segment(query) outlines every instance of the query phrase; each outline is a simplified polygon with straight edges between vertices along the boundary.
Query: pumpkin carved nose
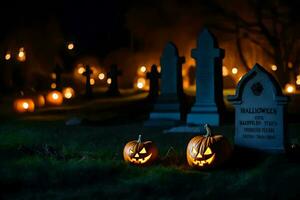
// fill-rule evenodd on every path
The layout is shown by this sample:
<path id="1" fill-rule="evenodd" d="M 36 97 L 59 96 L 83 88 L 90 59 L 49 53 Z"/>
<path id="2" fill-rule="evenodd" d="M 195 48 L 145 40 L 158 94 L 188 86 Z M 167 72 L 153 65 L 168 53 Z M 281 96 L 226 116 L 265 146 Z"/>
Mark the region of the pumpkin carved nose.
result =
<path id="1" fill-rule="evenodd" d="M 200 152 L 197 156 L 197 158 L 202 158 L 202 154 L 201 156 Z"/>
<path id="2" fill-rule="evenodd" d="M 139 158 L 139 154 L 137 154 L 139 153 L 135 154 L 134 158 L 135 156 L 135 158 Z"/>

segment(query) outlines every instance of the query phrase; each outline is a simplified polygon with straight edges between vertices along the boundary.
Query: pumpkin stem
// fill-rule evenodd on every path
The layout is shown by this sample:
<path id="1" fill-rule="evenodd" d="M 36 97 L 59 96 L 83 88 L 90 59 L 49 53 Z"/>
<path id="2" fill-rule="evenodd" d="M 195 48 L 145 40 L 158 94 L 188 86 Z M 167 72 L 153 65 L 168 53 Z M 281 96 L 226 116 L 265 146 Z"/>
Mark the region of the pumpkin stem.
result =
<path id="1" fill-rule="evenodd" d="M 141 143 L 141 135 L 139 135 L 138 138 L 137 142 L 140 143 Z"/>
<path id="2" fill-rule="evenodd" d="M 209 125 L 207 124 L 205 124 L 204 127 L 206 129 L 206 133 L 205 137 L 209 137 L 213 134 L 211 134 L 211 129 Z"/>

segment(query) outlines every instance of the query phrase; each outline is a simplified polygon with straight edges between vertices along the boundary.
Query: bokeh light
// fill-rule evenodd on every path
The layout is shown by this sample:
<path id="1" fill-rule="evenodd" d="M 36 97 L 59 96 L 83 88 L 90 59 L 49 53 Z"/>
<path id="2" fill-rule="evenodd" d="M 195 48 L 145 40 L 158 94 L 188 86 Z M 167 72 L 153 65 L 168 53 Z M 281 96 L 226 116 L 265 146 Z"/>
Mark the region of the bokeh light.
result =
<path id="1" fill-rule="evenodd" d="M 147 69 L 146 68 L 145 66 L 141 66 L 140 69 L 141 72 L 144 73 L 145 73 Z"/>
<path id="2" fill-rule="evenodd" d="M 69 42 L 67 46 L 68 50 L 73 50 L 75 46 L 74 47 L 74 43 L 70 42 L 70 44 Z"/>
<path id="3" fill-rule="evenodd" d="M 107 80 L 107 84 L 111 84 L 112 82 L 111 78 L 108 78 Z"/>
<path id="4" fill-rule="evenodd" d="M 90 81 L 90 85 L 95 85 L 95 79 L 91 78 Z"/>
<path id="5" fill-rule="evenodd" d="M 222 75 L 225 77 L 229 75 L 229 72 L 226 66 L 223 66 L 222 69 Z"/>
<path id="6" fill-rule="evenodd" d="M 105 74 L 104 73 L 100 73 L 98 76 L 99 79 L 102 80 L 105 78 Z"/>
<path id="7" fill-rule="evenodd" d="M 238 73 L 238 69 L 236 68 L 232 68 L 232 74 L 237 74 Z"/>
<path id="8" fill-rule="evenodd" d="M 52 89 L 55 89 L 57 87 L 56 83 L 52 83 L 51 86 Z"/>
<path id="9" fill-rule="evenodd" d="M 8 53 L 6 53 L 5 58 L 5 60 L 10 60 L 11 59 L 11 55 L 8 51 Z"/>
<path id="10" fill-rule="evenodd" d="M 67 88 L 64 88 L 62 92 L 64 96 L 66 99 L 70 99 L 74 97 L 75 96 L 75 92 L 73 88 L 69 87 L 65 87 Z"/>
<path id="11" fill-rule="evenodd" d="M 289 83 L 285 85 L 285 91 L 288 93 L 294 93 L 296 88 L 295 89 L 295 85 Z"/>
<path id="12" fill-rule="evenodd" d="M 272 65 L 271 67 L 272 71 L 277 71 L 277 66 L 276 65 Z"/>

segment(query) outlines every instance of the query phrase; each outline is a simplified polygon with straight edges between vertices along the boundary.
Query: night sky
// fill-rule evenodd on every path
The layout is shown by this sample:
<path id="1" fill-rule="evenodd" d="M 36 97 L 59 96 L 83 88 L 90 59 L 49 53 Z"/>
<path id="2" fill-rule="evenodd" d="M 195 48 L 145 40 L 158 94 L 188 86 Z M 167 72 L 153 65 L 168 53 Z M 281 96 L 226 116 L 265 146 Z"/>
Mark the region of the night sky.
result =
<path id="1" fill-rule="evenodd" d="M 62 31 L 63 36 L 65 40 L 73 41 L 79 45 L 84 52 L 81 53 L 95 53 L 104 56 L 105 53 L 119 47 L 127 46 L 129 43 L 129 34 L 125 26 L 125 17 L 126 11 L 129 5 L 120 0 L 100 1 L 92 0 L 76 2 L 77 1 L 64 0 L 62 1 L 39 1 L 35 2 L 31 1 L 11 1 L 1 5 L 0 12 L 1 23 L 3 28 L 0 34 L 0 39 L 1 41 L 9 35 L 13 31 L 15 31 L 21 28 L 42 27 L 50 21 L 53 20 L 58 23 Z"/>

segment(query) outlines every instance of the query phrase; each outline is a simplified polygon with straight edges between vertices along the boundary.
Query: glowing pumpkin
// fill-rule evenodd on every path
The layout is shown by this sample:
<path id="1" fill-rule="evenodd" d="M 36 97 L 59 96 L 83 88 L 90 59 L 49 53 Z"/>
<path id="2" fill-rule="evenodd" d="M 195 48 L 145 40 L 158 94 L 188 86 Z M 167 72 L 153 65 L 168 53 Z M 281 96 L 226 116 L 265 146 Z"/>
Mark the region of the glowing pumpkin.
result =
<path id="1" fill-rule="evenodd" d="M 14 102 L 14 107 L 15 111 L 21 113 L 30 112 L 34 112 L 35 106 L 34 101 L 31 99 L 27 98 L 24 98 L 20 99 L 16 99 Z"/>
<path id="2" fill-rule="evenodd" d="M 46 97 L 47 103 L 50 105 L 58 106 L 62 104 L 63 102 L 63 97 L 62 93 L 56 90 L 49 92 Z"/>
<path id="3" fill-rule="evenodd" d="M 231 146 L 229 142 L 226 138 L 221 135 L 216 135 L 212 136 L 211 131 L 211 130 L 207 124 L 205 124 L 205 128 L 207 133 L 205 136 L 197 136 L 191 139 L 187 146 L 186 153 L 187 163 L 188 161 L 189 166 L 200 169 L 205 169 L 212 168 L 218 166 L 228 159 L 230 157 L 232 150 Z"/>
<path id="4" fill-rule="evenodd" d="M 140 134 L 138 140 L 131 141 L 126 144 L 124 148 L 123 153 L 124 161 L 131 164 L 143 166 L 148 165 L 152 163 L 157 159 L 158 155 L 158 150 L 154 143 L 152 141 L 148 141 L 142 142 L 141 140 L 141 136 Z"/>

